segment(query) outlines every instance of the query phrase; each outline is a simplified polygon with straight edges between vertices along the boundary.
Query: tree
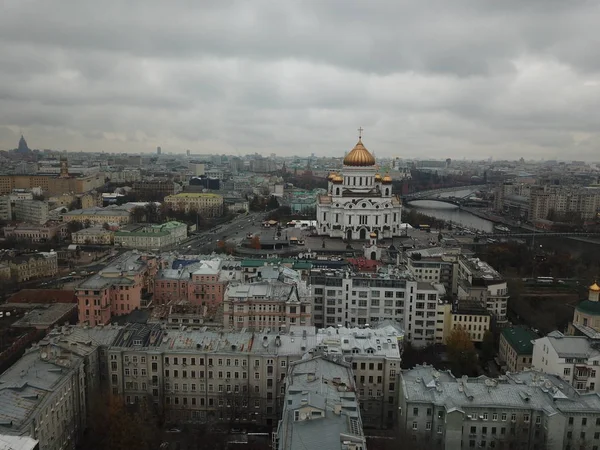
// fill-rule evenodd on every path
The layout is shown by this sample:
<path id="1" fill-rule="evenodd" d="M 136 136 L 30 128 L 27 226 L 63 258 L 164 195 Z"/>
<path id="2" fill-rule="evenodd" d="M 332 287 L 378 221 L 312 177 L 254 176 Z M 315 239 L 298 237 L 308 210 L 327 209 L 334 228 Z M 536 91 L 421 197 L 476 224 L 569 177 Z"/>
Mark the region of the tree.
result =
<path id="1" fill-rule="evenodd" d="M 482 359 L 487 362 L 493 359 L 495 354 L 495 338 L 493 333 L 489 330 L 484 333 L 481 347 L 482 353 Z"/>
<path id="2" fill-rule="evenodd" d="M 144 221 L 146 213 L 146 209 L 142 206 L 137 206 L 135 207 L 134 207 L 131 213 L 132 218 L 135 223 L 139 223 Z"/>
<path id="3" fill-rule="evenodd" d="M 452 367 L 452 371 L 455 376 L 469 375 L 475 372 L 477 364 L 477 354 L 473 343 L 468 332 L 461 327 L 457 327 L 456 329 L 452 330 L 446 342 L 447 353 Z"/>
<path id="4" fill-rule="evenodd" d="M 67 223 L 67 229 L 69 233 L 73 233 L 79 231 L 84 228 L 83 224 L 81 222 L 77 221 L 71 221 Z"/>
<path id="5" fill-rule="evenodd" d="M 260 250 L 261 249 L 261 245 L 260 238 L 258 235 L 254 235 L 251 239 L 250 243 L 250 247 L 254 249 Z"/>
<path id="6" fill-rule="evenodd" d="M 274 210 L 278 208 L 279 208 L 279 203 L 277 199 L 274 195 L 271 195 L 266 205 L 266 209 L 269 210 Z"/>
<path id="7" fill-rule="evenodd" d="M 92 399 L 90 411 L 89 430 L 87 435 L 82 443 L 82 447 L 91 450 L 148 450 L 156 448 L 156 442 L 159 438 L 157 424 L 149 409 L 145 398 L 138 404 L 131 407 L 126 406 L 122 397 L 113 395 L 103 396 L 99 394 Z"/>

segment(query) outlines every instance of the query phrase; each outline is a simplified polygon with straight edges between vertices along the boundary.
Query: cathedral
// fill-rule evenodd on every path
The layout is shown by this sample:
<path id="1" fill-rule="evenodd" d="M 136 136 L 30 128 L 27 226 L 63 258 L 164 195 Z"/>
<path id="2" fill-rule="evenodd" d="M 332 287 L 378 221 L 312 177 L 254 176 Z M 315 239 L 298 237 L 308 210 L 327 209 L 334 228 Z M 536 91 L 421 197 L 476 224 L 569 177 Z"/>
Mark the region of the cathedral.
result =
<path id="1" fill-rule="evenodd" d="M 380 239 L 401 236 L 401 204 L 398 198 L 393 195 L 391 177 L 387 174 L 382 177 L 378 170 L 374 156 L 366 149 L 360 137 L 358 143 L 344 158 L 341 173 L 331 173 L 328 178 L 328 193 L 319 197 L 317 205 L 317 230 L 319 235 L 337 238 L 367 240 L 372 234 Z"/>

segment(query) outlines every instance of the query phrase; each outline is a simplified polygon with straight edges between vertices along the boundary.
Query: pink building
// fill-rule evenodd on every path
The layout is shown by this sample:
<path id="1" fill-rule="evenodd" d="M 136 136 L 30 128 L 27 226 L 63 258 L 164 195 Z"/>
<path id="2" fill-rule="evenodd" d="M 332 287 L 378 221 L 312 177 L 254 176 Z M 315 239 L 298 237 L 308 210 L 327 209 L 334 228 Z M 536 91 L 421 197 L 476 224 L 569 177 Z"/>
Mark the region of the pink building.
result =
<path id="1" fill-rule="evenodd" d="M 180 265 L 176 268 L 164 268 L 159 271 L 155 279 L 154 304 L 167 304 L 173 302 L 184 302 L 194 305 L 206 306 L 210 310 L 217 308 L 222 304 L 226 287 L 229 280 L 240 278 L 239 262 L 219 259 L 211 259 L 192 263 L 185 266 Z M 177 266 L 177 262 L 171 264 Z"/>
<path id="2" fill-rule="evenodd" d="M 157 262 L 155 257 L 143 255 L 133 251 L 122 255 L 98 273 L 80 284 L 76 291 L 78 306 L 79 322 L 93 326 L 99 324 L 107 324 L 112 316 L 123 315 L 145 306 L 153 291 L 154 285 L 153 281 L 157 271 Z"/>

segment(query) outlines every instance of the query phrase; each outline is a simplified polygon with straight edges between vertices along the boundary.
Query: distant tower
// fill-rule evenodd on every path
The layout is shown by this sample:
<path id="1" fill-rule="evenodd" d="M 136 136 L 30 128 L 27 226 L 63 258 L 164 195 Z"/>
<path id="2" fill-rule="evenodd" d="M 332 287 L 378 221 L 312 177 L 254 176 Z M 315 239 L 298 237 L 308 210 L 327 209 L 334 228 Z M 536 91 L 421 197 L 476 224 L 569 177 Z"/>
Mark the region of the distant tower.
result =
<path id="1" fill-rule="evenodd" d="M 451 165 L 451 158 L 447 158 L 446 161 L 446 168 L 449 168 Z"/>
<path id="2" fill-rule="evenodd" d="M 66 155 L 64 155 L 60 157 L 60 178 L 69 178 L 68 165 L 68 160 Z"/>
<path id="3" fill-rule="evenodd" d="M 17 152 L 20 153 L 28 153 L 31 151 L 30 150 L 23 135 L 22 135 L 19 141 L 18 146 Z"/>
<path id="4" fill-rule="evenodd" d="M 161 148 L 159 145 L 156 150 L 156 153 L 157 155 L 161 155 Z"/>
<path id="5" fill-rule="evenodd" d="M 190 151 L 188 148 L 186 151 L 186 155 L 189 157 L 191 152 Z"/>

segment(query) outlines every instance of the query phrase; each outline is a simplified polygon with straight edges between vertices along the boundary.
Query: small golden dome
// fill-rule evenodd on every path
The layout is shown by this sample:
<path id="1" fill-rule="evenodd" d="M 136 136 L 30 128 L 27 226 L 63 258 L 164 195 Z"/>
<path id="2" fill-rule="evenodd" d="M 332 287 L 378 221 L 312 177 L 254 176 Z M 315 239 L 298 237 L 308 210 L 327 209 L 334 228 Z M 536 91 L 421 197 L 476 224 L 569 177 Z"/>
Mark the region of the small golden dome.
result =
<path id="1" fill-rule="evenodd" d="M 388 175 L 390 174 L 387 174 L 383 177 L 382 182 L 385 184 L 391 184 L 392 182 L 392 178 Z"/>
<path id="2" fill-rule="evenodd" d="M 370 232 L 370 237 L 373 238 L 377 238 L 377 233 L 372 232 L 371 234 Z"/>
<path id="3" fill-rule="evenodd" d="M 588 290 L 596 292 L 600 292 L 600 287 L 596 282 L 588 288 L 590 289 Z"/>
<path id="4" fill-rule="evenodd" d="M 356 145 L 351 152 L 347 154 L 342 163 L 346 166 L 353 166 L 358 167 L 367 166 L 371 166 L 375 165 L 375 159 L 371 153 L 366 149 L 362 143 L 360 138 Z"/>
<path id="5" fill-rule="evenodd" d="M 382 178 L 380 174 L 378 172 L 375 176 L 375 182 L 381 182 L 382 180 Z"/>
<path id="6" fill-rule="evenodd" d="M 328 180 L 331 181 L 338 175 L 334 172 L 331 172 L 328 176 Z"/>
<path id="7" fill-rule="evenodd" d="M 332 178 L 332 182 L 337 184 L 342 183 L 343 183 L 343 178 L 339 175 L 337 175 Z"/>

